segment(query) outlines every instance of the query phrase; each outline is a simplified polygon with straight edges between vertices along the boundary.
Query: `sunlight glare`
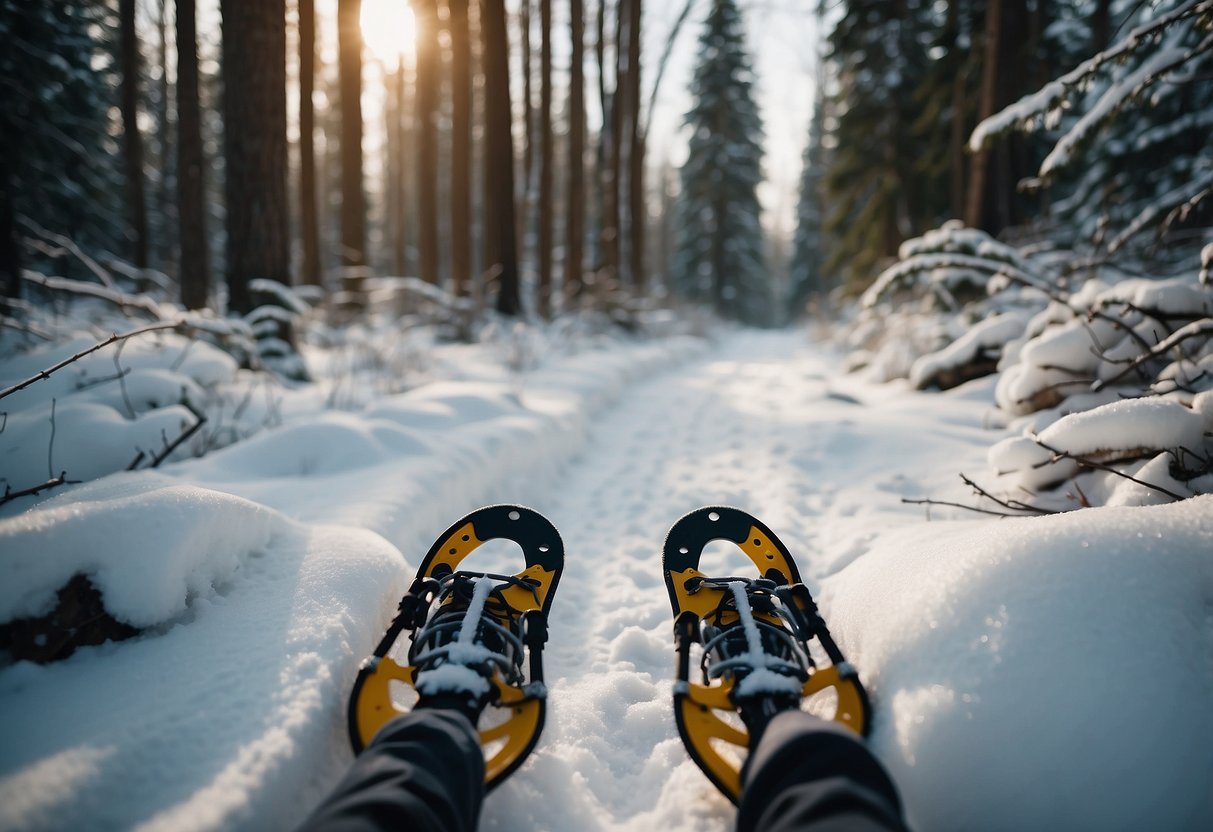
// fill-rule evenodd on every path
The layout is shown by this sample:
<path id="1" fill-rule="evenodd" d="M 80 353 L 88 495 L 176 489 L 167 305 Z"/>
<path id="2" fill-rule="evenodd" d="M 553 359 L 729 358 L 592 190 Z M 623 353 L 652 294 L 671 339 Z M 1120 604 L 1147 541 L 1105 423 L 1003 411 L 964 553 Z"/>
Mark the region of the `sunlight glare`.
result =
<path id="1" fill-rule="evenodd" d="M 407 0 L 362 0 L 360 24 L 365 45 L 375 59 L 390 67 L 405 56 L 415 53 L 416 24 L 414 14 Z"/>

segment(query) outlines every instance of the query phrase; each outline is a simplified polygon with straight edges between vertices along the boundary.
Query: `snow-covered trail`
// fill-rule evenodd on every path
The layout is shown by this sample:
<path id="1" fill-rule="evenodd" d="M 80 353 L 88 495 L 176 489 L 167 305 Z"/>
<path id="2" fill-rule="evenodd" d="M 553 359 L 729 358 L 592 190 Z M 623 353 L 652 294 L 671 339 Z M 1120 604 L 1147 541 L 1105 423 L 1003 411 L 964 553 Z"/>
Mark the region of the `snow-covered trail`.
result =
<path id="1" fill-rule="evenodd" d="M 670 526 L 683 514 L 705 504 L 738 505 L 762 517 L 789 545 L 811 583 L 851 562 L 875 532 L 866 517 L 893 509 L 916 521 L 922 514 L 898 503 L 901 493 L 921 493 L 932 485 L 914 479 L 944 443 L 980 458 L 982 404 L 965 403 L 951 426 L 914 411 L 915 396 L 888 408 L 863 408 L 855 395 L 898 398 L 888 390 L 838 380 L 831 353 L 794 333 L 743 333 L 731 336 L 706 357 L 638 384 L 593 424 L 586 449 L 552 485 L 550 497 L 536 505 L 560 528 L 568 556 L 555 607 L 546 669 L 551 683 L 551 713 L 545 735 L 532 763 L 488 801 L 483 822 L 488 829 L 562 829 L 575 816 L 581 829 L 728 829 L 733 811 L 687 759 L 674 728 L 669 691 L 673 664 L 670 608 L 660 566 L 660 547 Z M 703 562 L 706 570 L 733 574 L 752 569 L 739 550 L 724 543 L 711 546 Z"/>
<path id="2" fill-rule="evenodd" d="M 532 757 L 484 803 L 485 830 L 726 830 L 734 811 L 688 759 L 677 737 L 671 708 L 672 634 L 659 550 L 676 519 L 703 504 L 734 504 L 763 518 L 793 552 L 844 653 L 858 667 L 876 707 L 870 744 L 901 788 L 912 826 L 924 829 L 1209 828 L 1213 680 L 1213 496 L 1160 506 L 1099 508 L 1053 517 L 989 520 L 947 510 L 948 522 L 930 524 L 903 496 L 967 500 L 957 472 L 988 476 L 994 378 L 933 395 L 844 375 L 839 355 L 800 332 L 732 331 L 708 347 L 693 338 L 618 344 L 545 360 L 532 371 L 507 379 L 499 363 L 372 402 L 356 413 L 316 408 L 219 452 L 161 469 L 113 474 L 0 514 L 1 611 L 38 614 L 74 572 L 92 577 L 115 613 L 144 628 L 138 638 L 84 649 L 57 664 L 0 666 L 0 830 L 73 828 L 194 830 L 290 828 L 325 795 L 351 761 L 344 712 L 358 663 L 371 650 L 435 534 L 486 502 L 523 502 L 551 518 L 564 538 L 567 565 L 554 603 L 546 661 L 551 706 L 546 730 Z M 731 573 L 750 566 L 730 543 L 706 551 L 704 570 Z M 517 568 L 507 545 L 491 543 L 468 560 L 469 568 Z M 1143 689 L 1154 678 L 1165 679 L 1165 698 Z"/>

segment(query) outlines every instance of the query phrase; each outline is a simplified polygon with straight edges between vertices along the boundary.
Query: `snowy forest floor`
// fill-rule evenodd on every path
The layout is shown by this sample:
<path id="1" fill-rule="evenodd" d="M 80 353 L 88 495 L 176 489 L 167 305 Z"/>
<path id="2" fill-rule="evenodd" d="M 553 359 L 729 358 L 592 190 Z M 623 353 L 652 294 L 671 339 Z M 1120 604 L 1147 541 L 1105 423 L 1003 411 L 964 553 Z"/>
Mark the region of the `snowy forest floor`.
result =
<path id="1" fill-rule="evenodd" d="M 0 669 L 0 828 L 288 829 L 320 799 L 350 762 L 344 709 L 357 664 L 371 650 L 433 536 L 471 509 L 490 502 L 522 502 L 547 515 L 562 533 L 567 554 L 545 662 L 551 695 L 547 728 L 531 760 L 485 801 L 483 830 L 728 830 L 734 811 L 686 757 L 671 716 L 672 633 L 659 553 L 667 530 L 681 515 L 704 504 L 732 504 L 760 516 L 788 544 L 843 651 L 858 668 L 876 708 L 871 743 L 901 788 L 911 823 L 918 829 L 1200 829 L 1213 815 L 1213 711 L 1213 496 L 1158 507 L 1102 508 L 1043 518 L 998 520 L 953 511 L 930 522 L 902 497 L 966 498 L 956 474 L 986 472 L 986 449 L 1006 432 L 992 419 L 993 377 L 941 394 L 912 393 L 903 383 L 875 385 L 841 373 L 841 356 L 798 332 L 737 331 L 712 344 L 678 338 L 549 360 L 511 385 L 485 380 L 438 382 L 374 401 L 358 413 L 307 415 L 207 457 L 148 472 L 112 475 L 43 499 L 32 510 L 0 514 L 0 541 L 24 582 L 47 593 L 75 570 L 95 574 L 104 594 L 148 630 L 134 640 L 87 649 L 53 666 L 20 663 Z M 740 552 L 712 546 L 703 569 L 734 574 L 745 563 Z M 514 563 L 504 546 L 475 554 L 469 564 L 501 569 Z M 0 607 L 25 602 L 1 591 Z"/>

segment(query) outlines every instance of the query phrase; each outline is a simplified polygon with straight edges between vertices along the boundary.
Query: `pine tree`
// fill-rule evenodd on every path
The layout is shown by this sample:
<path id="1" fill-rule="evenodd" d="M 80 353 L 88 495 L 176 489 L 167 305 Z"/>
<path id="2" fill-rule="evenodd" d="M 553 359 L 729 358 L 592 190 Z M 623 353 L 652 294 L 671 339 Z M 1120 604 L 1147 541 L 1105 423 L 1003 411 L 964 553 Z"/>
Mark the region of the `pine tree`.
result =
<path id="1" fill-rule="evenodd" d="M 0 3 L 0 37 L 7 48 L 0 50 L 0 147 L 0 276 L 5 295 L 17 295 L 20 267 L 43 268 L 42 256 L 36 253 L 26 262 L 17 240 L 26 232 L 18 226 L 23 218 L 53 231 L 65 234 L 87 251 L 124 251 L 123 175 L 116 137 L 109 132 L 108 109 L 113 105 L 118 78 L 116 61 L 118 21 L 112 9 L 104 4 L 76 0 L 55 3 Z M 86 277 L 86 272 L 69 259 L 55 265 L 58 274 Z"/>
<path id="2" fill-rule="evenodd" d="M 695 101 L 685 120 L 692 131 L 688 159 L 681 171 L 681 191 L 676 220 L 676 248 L 671 276 L 673 291 L 690 300 L 711 304 L 719 314 L 753 324 L 770 323 L 772 315 L 770 279 L 763 259 L 764 246 L 756 188 L 762 180 L 762 124 L 752 93 L 752 67 L 745 47 L 742 21 L 735 0 L 714 0 L 699 42 L 699 57 L 691 88 Z"/>
<path id="3" fill-rule="evenodd" d="M 852 288 L 863 288 L 874 278 L 885 259 L 896 254 L 900 242 L 934 223 L 938 211 L 920 198 L 925 185 L 914 161 L 922 157 L 925 143 L 911 129 L 923 105 L 914 97 L 926 74 L 927 58 L 924 36 L 933 30 L 932 5 L 924 0 L 848 0 L 845 12 L 830 36 L 830 60 L 838 78 L 833 101 L 839 115 L 834 131 L 838 150 L 827 180 L 831 212 L 826 226 L 837 235 L 838 244 L 825 268 L 840 275 Z"/>
<path id="4" fill-rule="evenodd" d="M 786 311 L 789 317 L 794 318 L 802 312 L 805 304 L 811 296 L 822 294 L 828 289 L 828 282 L 823 270 L 825 254 L 823 198 L 824 178 L 828 163 L 828 152 L 823 142 L 823 131 L 826 105 L 823 84 L 819 83 L 803 159 L 803 167 L 797 213 L 797 225 L 793 242 L 793 250 L 789 266 L 790 289 Z"/>

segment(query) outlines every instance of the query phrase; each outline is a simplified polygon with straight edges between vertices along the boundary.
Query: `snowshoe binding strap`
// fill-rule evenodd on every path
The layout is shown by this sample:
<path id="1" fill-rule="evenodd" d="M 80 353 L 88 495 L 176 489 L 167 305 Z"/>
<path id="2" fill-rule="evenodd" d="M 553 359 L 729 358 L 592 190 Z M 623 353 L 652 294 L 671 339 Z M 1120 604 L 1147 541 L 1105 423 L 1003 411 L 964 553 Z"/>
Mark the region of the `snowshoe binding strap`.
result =
<path id="1" fill-rule="evenodd" d="M 745 716 L 777 703 L 777 709 L 798 706 L 799 701 L 832 688 L 837 698 L 833 719 L 864 735 L 868 727 L 869 703 L 856 671 L 845 660 L 831 636 L 786 547 L 766 525 L 742 510 L 726 507 L 704 507 L 681 518 L 670 531 L 663 552 L 665 578 L 673 610 L 677 658 L 674 704 L 678 729 L 690 756 L 718 789 L 734 803 L 739 802 L 741 761 L 751 742 Z M 705 546 L 718 539 L 736 543 L 756 566 L 760 577 L 709 577 L 698 569 Z M 693 647 L 699 655 L 699 681 L 691 681 Z M 810 651 L 814 640 L 820 649 Z"/>
<path id="2" fill-rule="evenodd" d="M 349 702 L 349 733 L 355 753 L 361 751 L 388 721 L 406 712 L 390 696 L 393 681 L 413 688 L 423 695 L 459 695 L 506 711 L 506 720 L 478 732 L 486 759 L 486 786 L 491 789 L 519 767 L 536 745 L 544 723 L 546 692 L 543 681 L 542 649 L 547 639 L 546 619 L 563 568 L 564 548 L 558 532 L 542 515 L 518 505 L 486 506 L 462 518 L 439 537 L 422 562 L 412 586 L 400 603 L 398 613 L 373 653 L 361 667 Z M 460 571 L 461 562 L 486 541 L 500 538 L 515 541 L 523 550 L 526 568 L 514 575 Z M 402 633 L 411 635 L 407 664 L 401 665 L 389 654 Z"/>

